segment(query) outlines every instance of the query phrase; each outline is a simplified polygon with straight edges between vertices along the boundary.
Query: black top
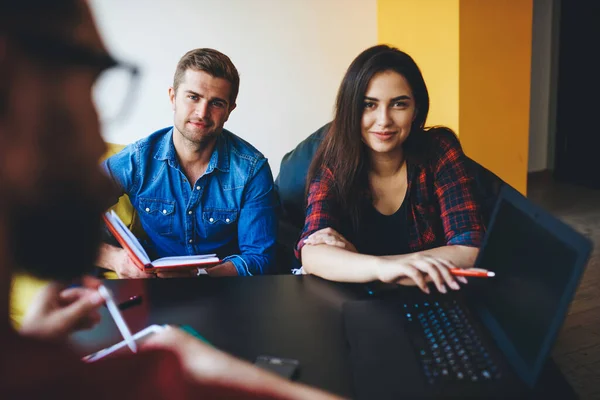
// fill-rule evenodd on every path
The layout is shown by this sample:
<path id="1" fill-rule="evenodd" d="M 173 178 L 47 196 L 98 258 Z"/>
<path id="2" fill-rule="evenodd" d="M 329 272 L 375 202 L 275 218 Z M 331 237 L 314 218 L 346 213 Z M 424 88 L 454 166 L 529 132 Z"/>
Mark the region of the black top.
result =
<path id="1" fill-rule="evenodd" d="M 399 209 L 393 215 L 384 215 L 377 211 L 371 202 L 365 205 L 361 218 L 361 225 L 357 243 L 357 249 L 360 253 L 379 256 L 384 255 L 390 255 L 405 254 L 410 252 L 409 244 L 408 223 L 408 195 L 406 195 Z"/>

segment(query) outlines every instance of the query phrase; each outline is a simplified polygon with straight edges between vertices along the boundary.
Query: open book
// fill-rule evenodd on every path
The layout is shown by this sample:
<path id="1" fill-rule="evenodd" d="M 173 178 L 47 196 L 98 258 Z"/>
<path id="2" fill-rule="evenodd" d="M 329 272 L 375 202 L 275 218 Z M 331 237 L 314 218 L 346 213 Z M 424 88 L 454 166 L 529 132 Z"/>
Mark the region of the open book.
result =
<path id="1" fill-rule="evenodd" d="M 120 244 L 125 249 L 136 266 L 145 272 L 154 272 L 187 269 L 205 268 L 219 264 L 222 261 L 214 254 L 165 257 L 154 260 L 151 260 L 137 238 L 133 234 L 121 220 L 113 210 L 102 215 L 104 220 L 109 230 Z"/>

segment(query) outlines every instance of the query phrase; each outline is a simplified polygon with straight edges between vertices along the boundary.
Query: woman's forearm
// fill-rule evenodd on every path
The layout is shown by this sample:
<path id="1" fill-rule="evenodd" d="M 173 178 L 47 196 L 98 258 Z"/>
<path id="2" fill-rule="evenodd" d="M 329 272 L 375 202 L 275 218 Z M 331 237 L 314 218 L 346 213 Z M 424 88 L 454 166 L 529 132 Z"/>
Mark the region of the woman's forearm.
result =
<path id="1" fill-rule="evenodd" d="M 415 253 L 400 255 L 378 257 L 356 253 L 334 246 L 322 244 L 320 245 L 305 245 L 302 249 L 302 261 L 305 272 L 316 275 L 329 280 L 343 282 L 368 282 L 381 279 L 379 270 L 382 265 L 381 259 L 394 260 L 400 260 L 406 257 L 413 257 L 417 254 L 426 255 L 449 261 L 459 268 L 469 268 L 473 267 L 480 249 L 472 247 L 452 245 L 444 246 Z M 398 283 L 412 284 L 408 278 Z"/>
<path id="2" fill-rule="evenodd" d="M 459 245 L 448 245 L 419 252 L 420 253 L 449 261 L 459 268 L 472 268 L 479 252 L 479 248 Z"/>
<path id="3" fill-rule="evenodd" d="M 369 282 L 379 279 L 378 270 L 379 258 L 375 256 L 360 254 L 338 247 L 324 244 L 318 245 L 305 245 L 301 250 L 303 269 L 308 273 L 316 275 L 328 280 L 343 282 Z"/>

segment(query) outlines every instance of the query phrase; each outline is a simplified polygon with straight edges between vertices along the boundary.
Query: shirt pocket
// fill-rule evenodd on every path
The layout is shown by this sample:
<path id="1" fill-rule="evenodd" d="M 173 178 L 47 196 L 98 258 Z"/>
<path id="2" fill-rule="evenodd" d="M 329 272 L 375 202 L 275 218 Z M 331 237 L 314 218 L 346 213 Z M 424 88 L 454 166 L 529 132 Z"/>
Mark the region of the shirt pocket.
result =
<path id="1" fill-rule="evenodd" d="M 140 198 L 139 202 L 140 208 L 139 212 L 141 219 L 144 224 L 145 228 L 161 235 L 168 235 L 173 233 L 174 228 L 175 206 L 175 202 L 161 199 Z"/>
<path id="2" fill-rule="evenodd" d="M 220 240 L 232 237 L 237 237 L 237 228 L 238 210 L 234 209 L 205 209 L 202 214 L 203 223 L 206 233 L 207 240 Z"/>

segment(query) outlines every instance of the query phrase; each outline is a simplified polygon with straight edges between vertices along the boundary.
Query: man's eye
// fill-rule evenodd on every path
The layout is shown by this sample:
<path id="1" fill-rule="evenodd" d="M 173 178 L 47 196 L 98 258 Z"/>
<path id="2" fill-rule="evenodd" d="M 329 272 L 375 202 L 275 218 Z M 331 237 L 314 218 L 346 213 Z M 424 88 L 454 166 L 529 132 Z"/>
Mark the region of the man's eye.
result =
<path id="1" fill-rule="evenodd" d="M 215 107 L 220 108 L 224 108 L 225 106 L 224 102 L 218 101 L 213 101 L 212 104 Z"/>
<path id="2" fill-rule="evenodd" d="M 198 100 L 198 96 L 194 95 L 188 95 L 188 98 L 194 101 L 197 101 Z"/>

